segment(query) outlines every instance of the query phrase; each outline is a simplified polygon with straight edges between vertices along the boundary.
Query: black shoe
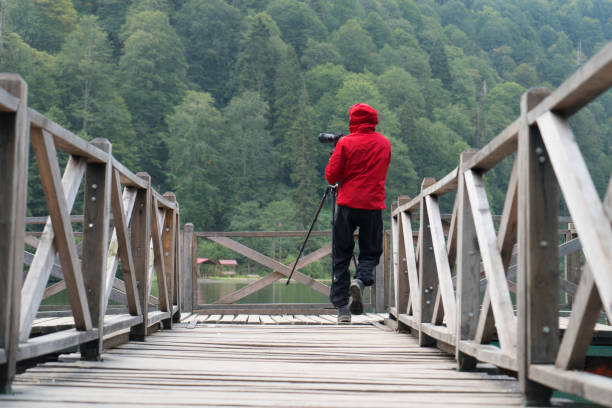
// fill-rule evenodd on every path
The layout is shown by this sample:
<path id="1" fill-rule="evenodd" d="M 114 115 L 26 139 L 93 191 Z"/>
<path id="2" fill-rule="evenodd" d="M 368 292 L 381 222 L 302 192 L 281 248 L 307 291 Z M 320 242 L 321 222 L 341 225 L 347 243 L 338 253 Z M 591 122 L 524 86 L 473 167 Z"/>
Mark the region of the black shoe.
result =
<path id="1" fill-rule="evenodd" d="M 349 288 L 349 293 L 351 298 L 349 304 L 349 309 L 352 314 L 357 315 L 361 315 L 363 312 L 363 292 L 364 286 L 363 282 L 359 279 L 354 279 Z"/>
<path id="2" fill-rule="evenodd" d="M 349 305 L 344 305 L 346 306 L 339 307 L 338 310 L 338 323 L 350 323 L 351 321 L 351 314 L 349 310 Z"/>

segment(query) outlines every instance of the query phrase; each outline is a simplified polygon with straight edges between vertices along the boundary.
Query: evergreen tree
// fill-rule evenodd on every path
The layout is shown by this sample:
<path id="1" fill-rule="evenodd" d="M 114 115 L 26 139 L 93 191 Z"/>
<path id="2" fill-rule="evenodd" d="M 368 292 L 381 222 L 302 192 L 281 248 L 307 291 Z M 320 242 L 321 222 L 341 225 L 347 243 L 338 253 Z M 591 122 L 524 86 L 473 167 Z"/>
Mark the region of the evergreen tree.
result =
<path id="1" fill-rule="evenodd" d="M 120 91 L 130 111 L 137 136 L 135 146 L 138 153 L 137 161 L 140 168 L 147 169 L 156 185 L 165 185 L 167 150 L 162 136 L 166 129 L 164 118 L 181 99 L 186 88 L 186 69 L 185 54 L 179 38 L 170 23 L 167 15 L 159 11 L 144 11 L 128 17 L 123 33 L 125 41 L 124 52 L 119 61 L 119 77 L 122 84 Z"/>
<path id="2" fill-rule="evenodd" d="M 432 73 L 432 76 L 441 80 L 443 85 L 446 89 L 450 90 L 452 86 L 452 80 L 449 67 L 447 56 L 445 51 L 444 46 L 440 40 L 435 42 L 430 55 L 430 65 Z"/>
<path id="3" fill-rule="evenodd" d="M 203 90 L 212 94 L 216 101 L 225 105 L 230 96 L 227 85 L 230 78 L 231 69 L 239 49 L 238 47 L 242 20 L 239 10 L 229 5 L 222 0 L 212 0 L 203 2 L 199 0 L 191 0 L 184 4 L 177 14 L 177 31 L 184 41 L 188 65 L 188 78 Z M 197 20 L 194 16 L 198 16 Z"/>

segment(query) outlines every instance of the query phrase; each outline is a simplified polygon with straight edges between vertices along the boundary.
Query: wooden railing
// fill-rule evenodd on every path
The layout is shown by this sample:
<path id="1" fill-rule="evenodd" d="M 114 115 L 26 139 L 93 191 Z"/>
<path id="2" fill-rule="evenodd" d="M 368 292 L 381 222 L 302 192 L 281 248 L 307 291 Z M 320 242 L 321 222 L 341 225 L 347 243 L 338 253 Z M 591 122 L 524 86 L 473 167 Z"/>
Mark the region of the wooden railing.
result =
<path id="1" fill-rule="evenodd" d="M 112 156 L 112 146 L 107 139 L 96 139 L 88 143 L 27 106 L 27 84 L 16 74 L 0 74 L 0 217 L 0 390 L 8 392 L 18 363 L 79 345 L 83 359 L 99 359 L 106 338 L 128 331 L 131 339 L 143 340 L 148 332 L 161 324 L 169 328 L 179 313 L 179 208 L 173 193 L 161 195 L 152 188 L 150 178 L 146 173 L 134 174 Z M 42 299 L 66 289 L 75 328 L 36 337 L 30 336 Z M 25 221 L 28 177 L 28 154 L 31 141 L 49 213 L 42 221 L 44 228 L 39 234 L 26 232 L 26 223 L 42 222 L 36 218 Z M 127 305 L 126 314 L 109 316 L 108 309 L 109 298 Z M 83 216 L 70 216 L 81 185 L 84 191 Z M 62 176 L 56 150 L 68 153 L 69 159 Z M 154 274 L 157 278 L 159 298 L 151 297 L 151 290 Z M 72 221 L 82 223 L 82 232 L 74 232 Z M 37 250 L 33 254 L 25 251 L 24 242 Z M 115 276 L 120 262 L 124 280 Z M 61 280 L 47 287 L 51 275 Z M 30 265 L 24 279 L 24 264 Z M 62 266 L 54 264 L 57 255 Z M 158 306 L 155 312 L 151 304 Z"/>
<path id="2" fill-rule="evenodd" d="M 402 196 L 392 211 L 392 236 L 394 303 L 391 312 L 400 328 L 412 331 L 423 345 L 435 344 L 456 356 L 459 369 L 471 370 L 478 360 L 517 372 L 522 391 L 528 403 L 547 402 L 554 388 L 612 407 L 612 379 L 583 371 L 586 355 L 602 308 L 610 321 L 612 313 L 612 187 L 608 188 L 604 202 L 600 200 L 567 119 L 612 85 L 612 47 L 610 43 L 554 92 L 541 88 L 530 89 L 521 99 L 521 116 L 479 151 L 469 150 L 461 155 L 458 167 L 441 180 L 424 179 L 419 196 L 412 199 Z M 497 230 L 492 218 L 483 175 L 513 153 L 514 161 L 502 215 Z M 559 247 L 558 185 L 573 222 L 566 244 Z M 456 190 L 452 221 L 448 234 L 444 234 L 440 218 L 439 197 Z M 571 316 L 561 339 L 559 308 L 561 288 L 572 296 Z M 581 257 L 573 255 L 565 262 L 568 269 L 563 280 L 558 259 L 581 247 L 586 261 L 578 286 L 572 282 Z M 516 279 L 509 280 L 514 246 L 518 242 Z M 481 300 L 481 272 L 486 280 L 486 289 Z M 411 236 L 418 223 L 418 238 L 415 246 Z M 516 312 L 510 292 L 516 292 Z M 490 343 L 496 333 L 497 344 Z"/>
<path id="3" fill-rule="evenodd" d="M 329 303 L 280 303 L 236 304 L 241 300 L 288 276 L 293 268 L 293 263 L 286 265 L 231 238 L 268 238 L 291 237 L 304 239 L 307 231 L 267 231 L 229 232 L 194 232 L 193 224 L 187 223 L 184 228 L 183 264 L 184 268 L 182 273 L 183 285 L 182 293 L 192 295 L 183 297 L 182 310 L 187 311 L 196 311 L 214 314 L 232 313 L 249 314 L 322 314 L 329 313 L 333 306 Z M 250 283 L 245 287 L 223 296 L 211 304 L 197 304 L 197 243 L 199 238 L 205 238 L 233 251 L 270 270 L 269 274 Z M 331 254 L 331 243 L 303 256 L 299 261 L 292 279 L 295 283 L 304 285 L 328 297 L 330 292 L 329 286 L 301 272 L 300 269 Z M 383 312 L 388 305 L 385 279 L 388 275 L 385 271 L 387 257 L 383 254 L 378 266 L 374 272 L 376 280 L 370 291 L 370 301 L 365 307 L 377 312 Z M 313 231 L 311 236 L 331 237 L 331 231 Z M 385 254 L 388 246 L 386 238 L 384 244 Z"/>

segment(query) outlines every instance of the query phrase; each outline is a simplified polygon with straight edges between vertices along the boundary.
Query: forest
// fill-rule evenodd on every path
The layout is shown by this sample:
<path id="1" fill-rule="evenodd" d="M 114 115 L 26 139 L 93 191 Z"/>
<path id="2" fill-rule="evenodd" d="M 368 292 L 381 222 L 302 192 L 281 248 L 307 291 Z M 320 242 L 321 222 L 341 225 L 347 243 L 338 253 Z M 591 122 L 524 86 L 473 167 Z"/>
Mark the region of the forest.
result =
<path id="1" fill-rule="evenodd" d="M 348 108 L 356 102 L 367 102 L 380 112 L 379 130 L 392 142 L 392 160 L 387 179 L 387 206 L 400 195 L 417 195 L 423 177 L 441 177 L 458 165 L 459 153 L 467 148 L 480 148 L 520 115 L 520 96 L 533 85 L 554 89 L 612 38 L 612 0 L 0 0 L 0 70 L 19 73 L 29 84 L 29 105 L 85 139 L 104 137 L 112 142 L 114 155 L 134 171 L 147 171 L 159 192 L 174 191 L 180 203 L 182 222 L 194 222 L 196 230 L 294 230 L 308 228 L 326 185 L 323 174 L 331 148 L 316 141 L 318 132 L 348 132 Z M 600 194 L 605 189 L 612 169 L 612 94 L 607 92 L 573 118 L 571 123 Z M 487 175 L 489 198 L 495 211 L 501 211 L 511 162 L 507 161 Z M 257 244 L 257 248 L 285 262 L 295 258 L 300 242 L 289 239 Z M 35 169 L 35 160 L 31 160 L 28 215 L 47 214 Z M 325 208 L 316 229 L 329 229 L 329 211 Z M 219 249 L 203 244 L 206 252 L 233 257 Z"/>

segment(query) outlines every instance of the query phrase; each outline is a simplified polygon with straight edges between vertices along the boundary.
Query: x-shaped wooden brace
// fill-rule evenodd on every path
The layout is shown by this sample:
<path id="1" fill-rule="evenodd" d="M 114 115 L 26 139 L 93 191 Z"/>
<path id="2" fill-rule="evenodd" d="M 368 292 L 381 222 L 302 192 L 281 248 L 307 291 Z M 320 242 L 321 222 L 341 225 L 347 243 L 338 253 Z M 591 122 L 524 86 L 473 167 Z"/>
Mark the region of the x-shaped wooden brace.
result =
<path id="1" fill-rule="evenodd" d="M 262 278 L 239 290 L 225 296 L 213 303 L 222 304 L 234 303 L 243 298 L 265 287 L 291 273 L 292 264 L 288 265 L 283 264 L 227 237 L 207 237 L 207 238 L 232 250 L 248 258 L 265 267 L 271 268 L 274 272 Z M 329 297 L 330 290 L 329 287 L 311 278 L 296 270 L 293 276 L 295 280 Z M 297 266 L 298 269 L 324 257 L 331 252 L 331 244 L 309 254 L 301 259 Z"/>

